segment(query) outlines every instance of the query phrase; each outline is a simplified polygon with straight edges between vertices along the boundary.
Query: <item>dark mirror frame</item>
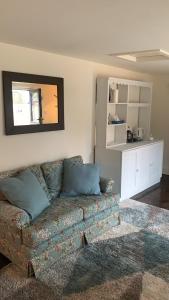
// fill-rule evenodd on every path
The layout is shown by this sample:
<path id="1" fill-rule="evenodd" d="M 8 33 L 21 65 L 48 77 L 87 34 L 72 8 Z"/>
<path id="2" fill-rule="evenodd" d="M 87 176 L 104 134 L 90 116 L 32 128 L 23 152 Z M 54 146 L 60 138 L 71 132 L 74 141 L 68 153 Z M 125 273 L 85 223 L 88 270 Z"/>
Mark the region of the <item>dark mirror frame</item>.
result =
<path id="1" fill-rule="evenodd" d="M 5 118 L 5 131 L 6 135 L 11 135 L 31 133 L 49 131 L 64 130 L 64 80 L 63 78 L 47 76 L 30 74 L 12 72 L 6 71 L 2 71 L 3 87 L 4 106 Z M 12 93 L 12 82 L 14 81 L 18 82 L 35 83 L 44 84 L 57 85 L 58 95 L 58 123 L 48 124 L 25 125 L 18 126 L 14 126 L 13 108 Z"/>

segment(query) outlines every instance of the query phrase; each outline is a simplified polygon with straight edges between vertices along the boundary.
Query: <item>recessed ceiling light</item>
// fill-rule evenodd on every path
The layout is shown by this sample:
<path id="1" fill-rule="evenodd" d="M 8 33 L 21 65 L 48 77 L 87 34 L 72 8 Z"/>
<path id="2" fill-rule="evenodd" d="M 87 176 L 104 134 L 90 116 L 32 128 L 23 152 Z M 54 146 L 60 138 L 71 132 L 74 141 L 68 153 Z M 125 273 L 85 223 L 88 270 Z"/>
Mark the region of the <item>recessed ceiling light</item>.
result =
<path id="1" fill-rule="evenodd" d="M 164 60 L 169 59 L 169 52 L 166 51 L 161 49 L 156 49 L 154 50 L 148 50 L 132 52 L 122 53 L 110 54 L 111 56 L 116 57 L 122 59 L 123 59 L 134 62 L 142 62 L 151 61 Z"/>

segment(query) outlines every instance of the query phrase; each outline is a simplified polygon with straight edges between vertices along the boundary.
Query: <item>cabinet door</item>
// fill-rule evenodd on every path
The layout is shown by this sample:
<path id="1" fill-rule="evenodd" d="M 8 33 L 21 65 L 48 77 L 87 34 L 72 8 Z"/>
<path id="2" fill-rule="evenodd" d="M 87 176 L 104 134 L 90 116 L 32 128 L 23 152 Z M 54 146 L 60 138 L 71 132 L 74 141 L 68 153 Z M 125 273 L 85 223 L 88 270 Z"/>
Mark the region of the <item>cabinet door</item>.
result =
<path id="1" fill-rule="evenodd" d="M 127 151 L 122 153 L 122 169 L 121 188 L 121 199 L 123 200 L 129 198 L 134 195 L 136 194 L 136 176 L 137 158 L 137 151 L 135 150 L 130 150 L 132 151 Z"/>
<path id="2" fill-rule="evenodd" d="M 149 178 L 150 186 L 155 184 L 159 182 L 162 175 L 162 170 L 163 152 L 163 143 L 161 142 L 162 143 L 157 143 L 149 147 L 150 156 L 149 163 Z"/>
<path id="3" fill-rule="evenodd" d="M 148 146 L 142 148 L 140 147 L 136 152 L 137 159 L 136 168 L 136 193 L 138 193 L 144 190 L 149 187 L 149 166 L 150 150 Z"/>

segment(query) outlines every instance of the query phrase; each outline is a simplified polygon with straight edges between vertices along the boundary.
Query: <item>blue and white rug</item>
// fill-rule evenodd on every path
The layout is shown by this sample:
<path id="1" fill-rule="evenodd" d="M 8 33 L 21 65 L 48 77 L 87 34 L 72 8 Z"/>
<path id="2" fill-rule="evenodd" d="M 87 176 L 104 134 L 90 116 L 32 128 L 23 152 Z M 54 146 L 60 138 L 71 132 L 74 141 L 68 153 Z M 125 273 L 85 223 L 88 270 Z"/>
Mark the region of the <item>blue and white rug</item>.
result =
<path id="1" fill-rule="evenodd" d="M 20 299 L 27 300 L 27 299 L 38 300 L 42 299 L 49 300 L 55 300 L 59 299 L 68 300 L 99 300 L 103 299 L 118 300 L 169 300 L 169 211 L 155 207 L 132 200 L 128 200 L 121 203 L 122 224 L 120 226 L 113 228 L 84 248 L 62 259 L 51 267 L 52 268 L 40 275 L 38 279 L 32 278 L 28 279 L 23 277 L 14 265 L 10 264 L 0 271 L 0 299 L 16 300 Z"/>

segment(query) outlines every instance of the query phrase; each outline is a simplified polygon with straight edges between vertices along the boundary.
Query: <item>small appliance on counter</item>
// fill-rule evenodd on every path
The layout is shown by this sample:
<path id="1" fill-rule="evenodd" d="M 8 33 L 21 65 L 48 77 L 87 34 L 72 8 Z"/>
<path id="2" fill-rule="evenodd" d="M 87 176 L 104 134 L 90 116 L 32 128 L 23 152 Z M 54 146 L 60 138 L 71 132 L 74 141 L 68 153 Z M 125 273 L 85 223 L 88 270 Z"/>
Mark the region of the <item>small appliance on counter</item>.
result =
<path id="1" fill-rule="evenodd" d="M 136 131 L 136 136 L 138 141 L 141 140 L 139 141 L 143 140 L 144 134 L 144 129 L 142 128 L 137 128 Z"/>
<path id="2" fill-rule="evenodd" d="M 129 127 L 128 126 L 127 133 L 127 143 L 129 143 L 143 141 L 144 135 L 144 129 L 142 128 L 137 128 L 133 130 Z"/>

